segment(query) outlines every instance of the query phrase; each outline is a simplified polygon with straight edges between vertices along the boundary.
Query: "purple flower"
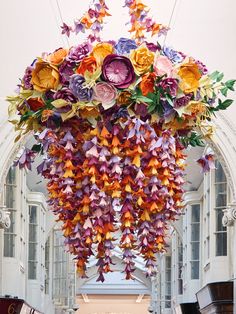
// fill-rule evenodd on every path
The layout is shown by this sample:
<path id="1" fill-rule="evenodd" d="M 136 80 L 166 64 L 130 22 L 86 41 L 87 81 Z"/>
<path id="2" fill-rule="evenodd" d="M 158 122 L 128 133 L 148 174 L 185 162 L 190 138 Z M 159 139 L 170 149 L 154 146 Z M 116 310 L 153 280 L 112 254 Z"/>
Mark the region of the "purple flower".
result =
<path id="1" fill-rule="evenodd" d="M 184 59 L 182 55 L 178 52 L 169 47 L 164 47 L 163 50 L 164 55 L 168 57 L 173 63 L 178 63 L 182 61 Z"/>
<path id="2" fill-rule="evenodd" d="M 71 103 L 76 103 L 76 98 L 70 89 L 66 87 L 63 87 L 63 88 L 59 90 L 55 93 L 53 97 L 55 100 L 58 99 L 63 99 Z"/>
<path id="3" fill-rule="evenodd" d="M 77 63 L 79 63 L 82 59 L 88 55 L 91 50 L 91 46 L 89 44 L 85 43 L 83 44 L 76 46 L 78 47 L 73 47 L 70 51 L 67 57 L 67 60 Z"/>
<path id="4" fill-rule="evenodd" d="M 74 73 L 74 69 L 76 65 L 76 63 L 68 60 L 64 60 L 64 62 L 60 65 L 59 70 L 59 74 L 60 72 L 61 79 L 60 81 L 64 84 L 68 83 L 68 82 L 70 78 Z"/>
<path id="5" fill-rule="evenodd" d="M 92 99 L 93 91 L 93 90 L 88 88 L 84 86 L 85 81 L 84 77 L 80 75 L 75 74 L 73 75 L 72 75 L 70 79 L 69 88 L 76 97 L 81 101 L 89 101 Z"/>
<path id="6" fill-rule="evenodd" d="M 202 74 L 204 74 L 204 75 L 208 73 L 208 69 L 207 69 L 206 65 L 204 65 L 201 61 L 197 60 L 196 63 L 198 66 L 198 67 Z"/>
<path id="7" fill-rule="evenodd" d="M 62 32 L 61 33 L 66 35 L 68 38 L 70 35 L 71 30 L 72 32 L 72 28 L 65 23 L 63 23 L 62 27 L 61 25 Z"/>
<path id="8" fill-rule="evenodd" d="M 84 24 L 83 24 L 79 21 L 75 21 L 74 24 L 75 25 L 74 30 L 76 35 L 81 32 L 83 33 L 85 32 L 85 28 Z"/>
<path id="9" fill-rule="evenodd" d="M 23 79 L 24 88 L 29 89 L 33 89 L 33 85 L 31 84 L 32 72 L 33 68 L 34 67 L 31 66 L 27 67 L 24 74 Z"/>
<path id="10" fill-rule="evenodd" d="M 132 49 L 136 49 L 137 47 L 137 45 L 134 40 L 129 39 L 125 38 L 120 38 L 115 46 L 115 48 L 117 52 L 117 53 L 122 55 L 126 53 L 129 53 Z"/>
<path id="11" fill-rule="evenodd" d="M 145 43 L 146 45 L 149 50 L 153 52 L 160 51 L 161 50 L 161 46 L 157 43 L 157 44 L 146 42 Z"/>
<path id="12" fill-rule="evenodd" d="M 127 58 L 126 57 L 113 54 L 109 54 L 104 60 L 102 67 L 102 71 L 103 77 L 105 81 L 114 85 L 115 87 L 120 88 L 126 88 L 135 81 L 135 75 L 133 67 L 131 61 Z"/>
<path id="13" fill-rule="evenodd" d="M 189 102 L 191 98 L 191 95 L 185 95 L 185 96 L 178 98 L 174 101 L 174 108 L 178 109 L 179 108 L 186 106 Z"/>
<path id="14" fill-rule="evenodd" d="M 171 95 L 171 96 L 175 97 L 177 95 L 178 87 L 178 81 L 176 79 L 170 78 L 168 78 L 163 80 L 157 85 L 160 87 L 165 91 Z"/>

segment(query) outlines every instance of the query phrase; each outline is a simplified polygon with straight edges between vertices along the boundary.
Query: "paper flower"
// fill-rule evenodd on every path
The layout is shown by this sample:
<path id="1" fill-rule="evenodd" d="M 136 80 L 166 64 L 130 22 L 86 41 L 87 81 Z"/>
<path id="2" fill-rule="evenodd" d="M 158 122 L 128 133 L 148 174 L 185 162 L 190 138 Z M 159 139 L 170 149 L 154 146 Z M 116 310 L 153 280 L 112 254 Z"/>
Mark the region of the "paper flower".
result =
<path id="1" fill-rule="evenodd" d="M 72 48 L 69 53 L 67 57 L 67 61 L 68 60 L 71 62 L 79 63 L 82 59 L 88 55 L 91 50 L 91 46 L 87 43 L 84 43 Z"/>
<path id="2" fill-rule="evenodd" d="M 80 75 L 75 74 L 71 76 L 69 87 L 73 94 L 81 101 L 89 101 L 92 99 L 93 91 L 93 90 L 84 86 L 85 81 L 84 77 Z"/>
<path id="3" fill-rule="evenodd" d="M 92 56 L 97 60 L 98 65 L 101 65 L 103 61 L 106 57 L 107 56 L 113 53 L 114 49 L 112 45 L 109 43 L 99 43 L 93 48 L 92 52 Z"/>
<path id="4" fill-rule="evenodd" d="M 36 63 L 35 62 L 35 67 L 32 71 L 32 77 L 31 82 L 35 90 L 40 91 L 38 92 L 43 92 L 47 91 L 51 89 L 55 90 L 59 84 L 59 75 L 58 68 L 55 66 L 48 63 L 41 59 L 38 59 Z"/>
<path id="5" fill-rule="evenodd" d="M 94 87 L 94 99 L 95 99 L 100 102 L 101 102 L 105 110 L 106 109 L 107 109 L 114 104 L 115 99 L 117 94 L 117 92 L 114 86 L 108 83 L 104 82 L 98 82 Z"/>
<path id="6" fill-rule="evenodd" d="M 109 54 L 104 60 L 102 67 L 102 74 L 105 81 L 114 85 L 115 87 L 120 88 L 126 88 L 128 87 L 134 82 L 135 78 L 134 70 L 132 65 L 129 59 L 123 56 L 116 55 L 114 54 Z"/>
<path id="7" fill-rule="evenodd" d="M 45 104 L 42 100 L 41 98 L 31 98 L 27 100 L 27 103 L 32 111 L 37 111 L 45 106 Z"/>
<path id="8" fill-rule="evenodd" d="M 134 40 L 133 40 L 126 38 L 120 38 L 115 46 L 116 52 L 121 55 L 130 53 L 130 51 L 137 48 L 137 45 Z"/>
<path id="9" fill-rule="evenodd" d="M 167 75 L 165 76 L 169 77 L 172 77 L 173 69 L 173 65 L 171 61 L 165 56 L 159 55 L 157 54 L 154 61 L 154 67 L 155 73 L 159 76 Z"/>
<path id="10" fill-rule="evenodd" d="M 201 74 L 197 64 L 195 63 L 193 63 L 189 62 L 191 63 L 186 63 L 180 66 L 178 73 L 178 74 L 182 80 L 180 83 L 180 87 L 184 93 L 188 93 L 195 92 L 199 86 L 199 81 L 201 77 Z"/>
<path id="11" fill-rule="evenodd" d="M 154 58 L 154 53 L 149 50 L 146 46 L 142 46 L 132 51 L 130 57 L 130 58 L 135 70 L 135 73 L 138 75 L 144 74 L 144 73 L 149 71 L 152 64 L 153 64 Z"/>
<path id="12" fill-rule="evenodd" d="M 60 48 L 56 50 L 52 53 L 47 56 L 47 60 L 52 64 L 57 65 L 61 64 L 66 57 L 68 53 L 68 50 L 63 48 Z"/>
<path id="13" fill-rule="evenodd" d="M 90 56 L 89 57 L 85 57 L 80 63 L 79 66 L 76 71 L 79 74 L 84 75 L 86 70 L 87 71 L 93 73 L 97 68 L 97 62 L 95 58 L 96 57 Z"/>

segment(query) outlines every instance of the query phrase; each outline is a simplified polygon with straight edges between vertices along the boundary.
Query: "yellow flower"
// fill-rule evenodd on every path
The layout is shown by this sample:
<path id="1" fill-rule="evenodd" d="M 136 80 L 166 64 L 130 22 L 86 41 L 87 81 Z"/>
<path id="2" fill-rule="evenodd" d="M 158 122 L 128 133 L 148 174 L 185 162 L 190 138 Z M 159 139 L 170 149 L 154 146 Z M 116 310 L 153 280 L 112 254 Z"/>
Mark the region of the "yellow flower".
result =
<path id="1" fill-rule="evenodd" d="M 196 101 L 190 101 L 186 108 L 186 113 L 188 113 L 188 112 L 195 116 L 200 115 L 205 115 L 207 110 L 206 104 L 202 102 Z"/>
<path id="2" fill-rule="evenodd" d="M 137 75 L 141 75 L 149 70 L 154 61 L 154 53 L 150 51 L 147 47 L 143 46 L 142 46 L 132 51 L 130 58 L 133 65 L 136 73 Z"/>
<path id="3" fill-rule="evenodd" d="M 113 46 L 111 44 L 107 43 L 99 43 L 94 47 L 92 52 L 91 54 L 96 60 L 98 65 L 101 65 L 106 56 L 113 53 Z"/>
<path id="4" fill-rule="evenodd" d="M 44 92 L 49 90 L 51 89 L 55 90 L 57 87 L 59 83 L 59 72 L 57 67 L 53 65 L 52 65 L 45 61 L 41 59 L 38 59 L 35 66 L 34 70 L 32 72 L 32 77 L 31 82 L 33 85 L 34 89 L 40 92 Z"/>
<path id="5" fill-rule="evenodd" d="M 199 81 L 201 77 L 201 74 L 197 64 L 189 62 L 190 63 L 186 63 L 181 66 L 178 72 L 178 74 L 182 80 L 180 83 L 180 87 L 183 92 L 185 93 L 189 93 L 194 92 L 198 89 L 199 85 Z"/>
<path id="6" fill-rule="evenodd" d="M 68 54 L 68 50 L 63 48 L 60 48 L 54 51 L 54 52 L 47 56 L 47 59 L 50 63 L 54 65 L 58 65 L 61 64 L 67 55 Z"/>

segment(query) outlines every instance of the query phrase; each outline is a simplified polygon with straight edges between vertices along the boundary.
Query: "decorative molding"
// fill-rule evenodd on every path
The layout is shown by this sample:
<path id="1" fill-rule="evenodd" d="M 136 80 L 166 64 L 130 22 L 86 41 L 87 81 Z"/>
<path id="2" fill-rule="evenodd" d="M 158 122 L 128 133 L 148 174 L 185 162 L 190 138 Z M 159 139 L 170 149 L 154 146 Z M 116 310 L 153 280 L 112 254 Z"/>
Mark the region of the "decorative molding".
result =
<path id="1" fill-rule="evenodd" d="M 236 219 L 236 204 L 235 202 L 233 203 L 228 205 L 226 209 L 222 211 L 224 212 L 224 214 L 222 219 L 222 223 L 224 227 L 228 227 L 233 226 Z"/>
<path id="2" fill-rule="evenodd" d="M 11 225 L 10 214 L 10 212 L 5 210 L 5 205 L 4 207 L 0 207 L 0 229 L 9 229 Z"/>

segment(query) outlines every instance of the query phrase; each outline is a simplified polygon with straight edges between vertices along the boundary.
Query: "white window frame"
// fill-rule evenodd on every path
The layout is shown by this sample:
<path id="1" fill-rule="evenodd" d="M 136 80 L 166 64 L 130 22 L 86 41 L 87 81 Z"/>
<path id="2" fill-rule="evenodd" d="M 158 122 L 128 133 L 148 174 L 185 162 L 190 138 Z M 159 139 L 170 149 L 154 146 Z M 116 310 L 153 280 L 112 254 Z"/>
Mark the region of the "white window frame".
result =
<path id="1" fill-rule="evenodd" d="M 38 266 L 39 248 L 39 231 L 40 213 L 40 209 L 38 205 L 39 204 L 28 204 L 29 216 L 29 228 L 30 230 L 30 225 L 34 225 L 37 233 L 36 234 L 36 241 L 32 241 L 32 240 L 30 237 L 30 233 L 29 231 L 28 238 L 28 279 L 31 280 L 38 280 Z M 35 223 L 31 223 L 30 220 L 30 211 L 31 207 L 35 207 L 36 209 L 36 221 Z M 33 260 L 30 259 L 30 253 L 29 255 L 30 248 L 30 244 L 32 244 L 35 246 L 35 250 L 36 254 L 35 255 L 35 259 Z M 35 276 L 30 277 L 30 269 L 29 265 L 31 264 L 35 265 Z"/>

